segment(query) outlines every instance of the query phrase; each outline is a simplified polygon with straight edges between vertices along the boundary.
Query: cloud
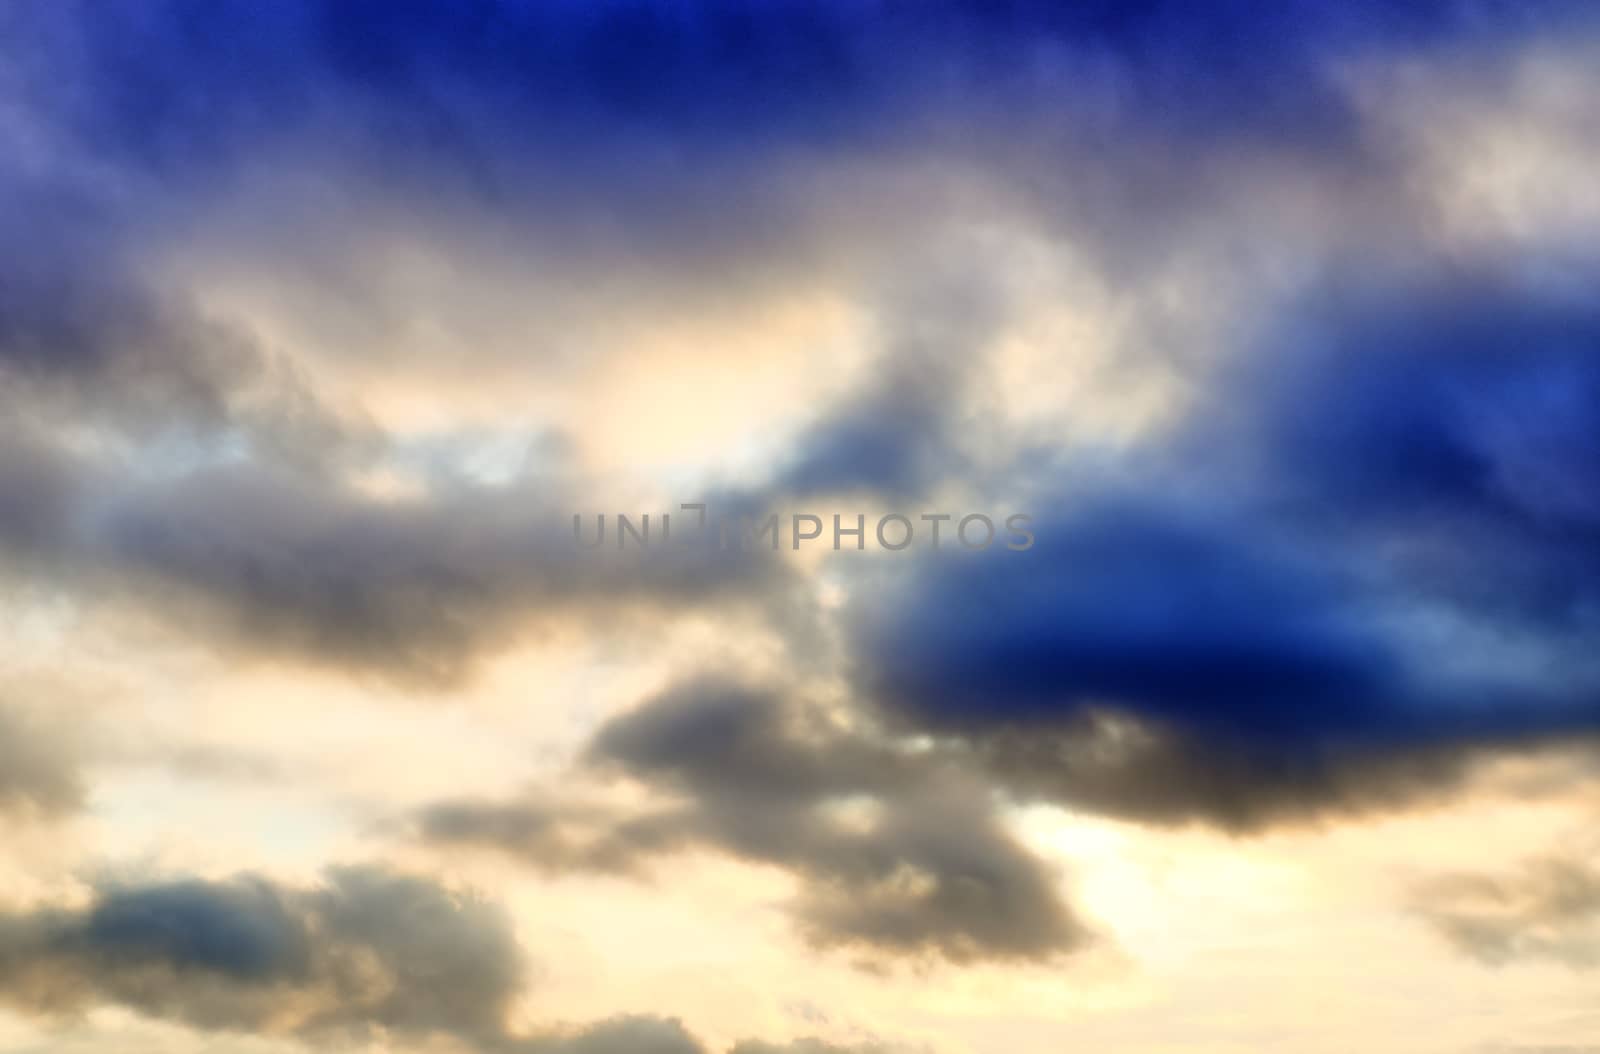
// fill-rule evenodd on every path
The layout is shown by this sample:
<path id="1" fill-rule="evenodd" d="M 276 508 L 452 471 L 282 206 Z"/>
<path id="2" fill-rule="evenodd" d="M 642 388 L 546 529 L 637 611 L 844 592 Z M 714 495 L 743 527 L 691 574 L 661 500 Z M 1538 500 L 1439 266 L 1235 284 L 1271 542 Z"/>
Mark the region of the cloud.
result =
<path id="1" fill-rule="evenodd" d="M 455 463 L 434 471 L 411 498 L 377 497 L 366 483 L 374 471 L 396 469 L 405 452 L 355 405 L 328 398 L 319 374 L 261 340 L 239 319 L 207 315 L 186 294 L 144 274 L 145 256 L 165 242 L 144 217 L 123 215 L 119 198 L 66 162 L 50 160 L 45 178 L 0 164 L 0 190 L 15 191 L 17 208 L 0 212 L 0 228 L 41 249 L 0 263 L 0 393 L 0 558 L 16 577 L 64 586 L 148 610 L 208 642 L 377 673 L 401 681 L 439 683 L 465 678 L 482 650 L 503 641 L 532 610 L 626 608 L 645 602 L 672 605 L 725 597 L 736 583 L 772 583 L 774 569 L 756 556 L 688 550 L 646 561 L 604 554 L 581 560 L 571 539 L 570 516 L 597 504 L 565 465 L 516 476 L 511 487 L 486 486 Z"/>
<path id="2" fill-rule="evenodd" d="M 581 804 L 548 795 L 534 794 L 511 801 L 457 800 L 439 802 L 421 809 L 415 818 L 417 834 L 432 846 L 493 847 L 552 874 L 588 872 L 642 876 L 651 856 L 685 847 L 693 841 L 691 831 L 682 818 L 670 813 L 631 816 L 603 806 Z"/>
<path id="3" fill-rule="evenodd" d="M 1205 820 L 1239 830 L 1324 815 L 1418 804 L 1459 787 L 1482 752 L 1519 749 L 1586 726 L 1583 714 L 1552 707 L 1529 688 L 1496 696 L 1480 686 L 1447 705 L 1409 666 L 1408 642 L 1391 640 L 1355 582 L 1305 559 L 1273 555 L 1269 538 L 1250 546 L 1238 531 L 1172 510 L 1109 504 L 1041 519 L 1036 548 L 1022 553 L 963 554 L 917 576 L 908 591 L 875 596 L 859 632 L 857 675 L 863 690 L 880 701 L 893 726 L 905 734 L 932 733 L 961 755 L 976 757 L 1000 783 L 1021 795 L 1154 823 Z"/>
<path id="4" fill-rule="evenodd" d="M 436 683 L 461 677 L 533 607 L 586 605 L 635 576 L 561 567 L 548 549 L 511 538 L 510 516 L 537 519 L 559 504 L 436 493 L 421 505 L 371 500 L 340 471 L 382 462 L 386 439 L 327 377 L 363 352 L 341 346 L 327 363 L 272 346 L 246 319 L 204 310 L 149 262 L 218 231 L 220 258 L 247 258 L 261 248 L 228 224 L 227 174 L 311 171 L 364 197 L 433 204 L 417 240 L 450 240 L 454 224 L 564 231 L 563 238 L 511 238 L 548 250 L 564 299 L 578 275 L 634 267 L 657 297 L 679 275 L 720 297 L 755 267 L 804 258 L 797 269 L 869 297 L 888 280 L 861 283 L 857 246 L 870 243 L 899 271 L 908 228 L 926 224 L 924 197 L 900 206 L 913 221 L 858 216 L 851 206 L 859 164 L 882 159 L 986 192 L 956 201 L 976 217 L 1016 207 L 1029 225 L 1126 250 L 1194 195 L 1192 183 L 1235 192 L 1240 153 L 1365 162 L 1374 156 L 1337 70 L 1351 57 L 1418 51 L 1561 26 L 1565 5 L 1540 5 L 1540 14 L 1439 2 L 1402 15 L 1376 4 L 1355 14 L 1246 2 L 1204 19 L 1178 5 L 994 14 L 982 5 L 949 4 L 912 18 L 895 8 L 763 12 L 718 3 L 691 13 L 651 4 L 531 9 L 493 3 L 399 18 L 375 6 L 155 11 L 130 3 L 87 12 L 70 4 L 8 14 L 22 60 L 5 86 L 18 116 L 7 135 L 26 147 L 0 176 L 20 204 L 0 221 L 21 242 L 55 231 L 42 252 L 9 263 L 0 303 L 0 376 L 55 468 L 14 479 L 0 465 L 0 538 L 83 541 L 61 561 L 108 567 L 141 584 L 137 600 L 160 613 L 176 595 L 184 624 L 233 643 Z M 940 302 L 889 305 L 897 340 L 866 392 L 820 411 L 769 480 L 771 494 L 922 496 L 952 478 L 980 476 L 962 433 L 990 313 L 985 278 L 942 282 Z M 279 275 L 315 272 L 317 290 L 356 316 L 394 315 L 398 329 L 419 329 L 416 289 L 374 289 L 368 254 L 341 245 L 344 275 L 327 279 L 303 247 L 267 265 Z M 760 574 L 703 565 L 637 587 L 665 606 L 686 600 L 699 573 L 711 599 L 732 579 L 782 590 Z M 312 238 L 340 220 L 268 195 L 248 202 L 273 226 Z M 1582 503 L 1583 479 L 1534 477 L 1544 502 Z M 109 433 L 122 438 L 122 457 L 76 466 L 63 450 L 100 449 Z M 846 248 L 809 255 L 793 244 L 821 225 Z M 1196 173 L 1166 160 L 1187 152 L 1238 162 Z M 1247 42 L 1293 23 L 1284 48 L 1265 55 Z M 63 504 L 74 488 L 115 495 L 91 510 Z M 469 547 L 452 542 L 455 524 L 481 520 Z M 539 297 L 551 284 L 536 274 L 515 295 Z M 656 301 L 625 282 L 624 309 Z M 196 473 L 167 471 L 187 459 L 203 462 Z"/>
<path id="5" fill-rule="evenodd" d="M 518 625 L 544 613 L 620 617 L 638 606 L 664 609 L 690 605 L 784 604 L 783 567 L 768 554 L 718 551 L 709 546 L 581 552 L 572 536 L 571 516 L 580 503 L 533 479 L 507 488 L 466 487 L 413 500 L 374 498 L 302 477 L 243 468 L 199 473 L 166 488 L 137 489 L 112 506 L 97 527 L 98 552 L 138 590 L 173 592 L 213 620 L 190 623 L 217 638 L 268 651 L 279 650 L 404 681 L 445 684 L 466 677 L 480 653 L 510 637 Z"/>
<path id="6" fill-rule="evenodd" d="M 1580 970 L 1600 965 L 1600 871 L 1589 861 L 1574 855 L 1556 854 L 1527 861 L 1512 872 L 1498 874 L 1460 873 L 1435 876 L 1414 888 L 1410 909 L 1459 953 L 1493 967 L 1550 960 Z"/>
<path id="7" fill-rule="evenodd" d="M 83 500 L 92 478 L 74 458 L 22 430 L 15 431 L 0 453 L 0 552 L 16 559 L 35 559 L 58 553 L 70 526 L 73 511 Z"/>
<path id="8" fill-rule="evenodd" d="M 525 970 L 507 920 L 499 909 L 472 896 L 453 893 L 429 881 L 370 868 L 333 870 L 322 887 L 287 887 L 257 876 L 101 887 L 82 909 L 43 909 L 0 917 L 0 972 L 9 1002 L 18 1009 L 39 1014 L 66 1014 L 109 1002 L 195 1027 L 305 1036 L 357 1035 L 382 1030 L 404 1035 L 448 1034 L 470 1039 L 499 1036 Z"/>
<path id="9" fill-rule="evenodd" d="M 411 684 L 454 684 L 471 675 L 479 658 L 540 617 L 628 618 L 633 611 L 703 605 L 781 613 L 791 605 L 784 566 L 769 554 L 686 546 L 649 552 L 581 551 L 572 536 L 572 514 L 590 507 L 567 482 L 552 476 L 524 477 L 502 487 L 449 479 L 415 496 L 393 497 L 370 494 L 347 476 L 249 459 L 128 473 L 125 460 L 72 450 L 36 428 L 19 427 L 0 459 L 0 556 L 17 579 L 49 582 L 153 614 L 197 640 L 236 654 L 286 656 Z"/>
<path id="10" fill-rule="evenodd" d="M 160 11 L 127 1 L 93 6 L 69 3 L 7 13 L 16 58 L 8 94 L 60 153 L 133 178 L 121 205 L 136 213 L 148 198 L 185 217 L 251 178 L 288 188 L 307 167 L 362 190 L 343 204 L 356 208 L 384 198 L 427 203 L 435 217 L 465 202 L 550 247 L 562 273 L 605 278 L 647 260 L 658 287 L 687 272 L 720 288 L 793 259 L 839 262 L 817 231 L 859 248 L 881 229 L 880 208 L 850 206 L 875 168 L 887 162 L 917 168 L 925 186 L 953 173 L 977 171 L 1048 224 L 1061 223 L 1108 257 L 1150 258 L 1168 226 L 1194 232 L 1264 152 L 1299 179 L 1315 168 L 1342 182 L 1393 186 L 1347 87 L 1348 69 L 1385 56 L 1425 57 L 1490 41 L 1501 47 L 1583 23 L 1583 5 L 1561 2 L 1512 5 L 1439 0 L 1396 11 L 1390 5 L 1241 2 L 1200 14 L 1180 4 L 1012 5 L 1001 11 L 977 2 L 761 9 L 717 1 L 691 10 L 651 1 L 545 7 L 491 2 L 400 17 L 383 4 L 237 4 Z M 922 226 L 945 198 L 916 193 L 903 223 Z M 321 210 L 307 225 L 341 221 Z"/>
<path id="11" fill-rule="evenodd" d="M 527 979 L 526 963 L 504 912 L 492 903 L 421 878 L 370 867 L 332 869 L 321 886 L 289 886 L 258 876 L 101 886 L 83 908 L 0 914 L 0 980 L 6 1004 L 28 1013 L 61 1018 L 108 1003 L 205 1031 L 227 1031 L 296 1038 L 314 1044 L 388 1036 L 408 1044 L 446 1036 L 475 1050 L 563 1054 L 693 1054 L 704 1050 L 676 1021 L 646 1016 L 620 1017 L 584 1026 L 529 1034 L 510 1032 L 507 1018 Z"/>
<path id="12" fill-rule="evenodd" d="M 0 702 L 0 817 L 55 818 L 75 812 L 84 805 L 85 795 L 78 745 L 61 722 L 49 720 L 36 711 Z"/>
<path id="13" fill-rule="evenodd" d="M 1034 549 L 926 558 L 868 592 L 851 615 L 857 684 L 905 733 L 930 732 L 987 762 L 999 781 L 1025 794 L 1156 823 L 1202 819 L 1235 828 L 1432 800 L 1461 784 L 1476 758 L 1600 732 L 1600 670 L 1585 643 L 1600 625 L 1600 571 L 1592 448 L 1600 436 L 1600 377 L 1593 352 L 1600 324 L 1564 284 L 1479 275 L 1434 265 L 1405 283 L 1331 280 L 1280 315 L 1256 346 L 1213 374 L 1186 422 L 1113 467 L 1066 477 L 1036 516 Z"/>
<path id="14" fill-rule="evenodd" d="M 849 397 L 830 407 L 795 439 L 792 457 L 775 469 L 767 500 L 785 499 L 799 501 L 843 494 L 862 494 L 893 501 L 924 497 L 943 480 L 963 477 L 971 471 L 971 455 L 964 449 L 963 404 L 969 399 L 972 376 L 1007 309 L 1005 289 L 988 276 L 976 278 L 964 270 L 958 275 L 937 275 L 922 279 L 926 287 L 896 296 L 879 311 L 887 344 L 866 381 Z"/>
<path id="15" fill-rule="evenodd" d="M 18 171 L 15 162 L 0 164 L 0 185 L 15 206 L 0 213 L 0 234 L 36 249 L 0 266 L 0 403 L 8 408 L 8 431 L 30 426 L 45 434 L 124 447 L 161 441 L 235 445 L 257 458 L 311 469 L 343 464 L 373 453 L 380 437 L 358 409 L 328 405 L 287 355 L 260 342 L 244 325 L 204 313 L 189 295 L 155 278 L 148 256 L 167 236 L 143 216 L 122 211 L 117 197 L 69 162 L 51 161 L 42 173 Z"/>
<path id="16" fill-rule="evenodd" d="M 0 260 L 0 560 L 7 575 L 89 608 L 135 609 L 231 657 L 266 657 L 452 690 L 535 627 L 575 628 L 603 666 L 748 618 L 784 641 L 769 688 L 714 677 L 681 684 L 600 728 L 573 779 L 625 783 L 627 807 L 562 791 L 436 802 L 413 817 L 435 847 L 493 846 L 543 873 L 647 877 L 706 850 L 788 876 L 792 924 L 811 944 L 875 961 L 1049 964 L 1093 941 L 1053 867 L 1010 829 L 1007 807 L 1035 801 L 1150 824 L 1206 823 L 1236 832 L 1423 805 L 1454 795 L 1485 761 L 1600 734 L 1600 329 L 1589 250 L 1525 199 L 1570 200 L 1588 184 L 1593 11 L 1568 2 L 1004 4 L 460 3 L 62 2 L 0 5 L 0 243 L 27 247 Z M 354 1037 L 565 1054 L 696 1054 L 705 1048 L 671 1017 L 628 1017 L 526 1034 L 510 1026 L 527 969 L 499 909 L 429 881 L 361 868 L 301 886 L 255 876 L 100 886 L 86 904 L 0 914 L 0 999 L 48 1017 L 112 1005 L 195 1028 L 272 1033 L 320 1046 Z M 959 495 L 1034 513 L 1028 552 L 810 555 L 686 552 L 658 559 L 572 550 L 570 513 L 615 508 L 688 481 L 740 511 L 786 500 L 903 503 Z M 1417 910 L 1457 948 L 1484 961 L 1593 962 L 1593 867 L 1562 858 L 1511 875 L 1451 877 Z M 0 707 L 0 814 L 68 816 L 86 799 L 74 737 L 22 710 Z M 168 770 L 280 777 L 297 770 L 220 743 L 211 753 L 144 752 Z M 486 484 L 460 436 L 570 437 Z M 706 406 L 775 390 L 690 431 L 733 454 L 634 456 Z M 735 1054 L 853 1054 L 817 1041 L 745 1042 Z M 130 686 L 167 679 L 124 641 Z M 1127 411 L 1102 373 L 1139 373 Z M 638 434 L 584 446 L 619 421 Z"/>
<path id="17" fill-rule="evenodd" d="M 206 1032 L 236 1032 L 292 1039 L 323 1050 L 329 1043 L 383 1041 L 411 1047 L 446 1038 L 483 1054 L 700 1054 L 707 1049 L 674 1017 L 623 1015 L 581 1025 L 515 1032 L 508 1023 L 529 976 L 526 961 L 504 910 L 473 893 L 449 889 L 430 879 L 364 866 L 332 869 L 318 886 L 287 885 L 259 875 L 100 885 L 83 907 L 0 912 L 0 1001 L 27 1014 L 62 1020 L 108 1004 Z M 748 1040 L 734 1050 L 835 1054 L 836 1048 L 808 1044 L 775 1048 Z"/>
<path id="18" fill-rule="evenodd" d="M 544 869 L 634 872 L 651 860 L 687 847 L 704 846 L 790 871 L 801 885 L 790 909 L 802 933 L 812 942 L 889 958 L 937 956 L 953 961 L 1048 959 L 1088 943 L 1089 932 L 1058 896 L 1056 876 L 1005 829 L 984 786 L 959 771 L 843 725 L 834 717 L 758 688 L 712 678 L 680 685 L 603 726 L 585 752 L 590 765 L 627 776 L 675 804 L 612 816 L 534 802 L 447 802 L 425 809 L 419 817 L 420 835 L 438 845 L 476 844 L 506 850 Z"/>
<path id="19" fill-rule="evenodd" d="M 356 112 L 388 116 L 373 133 L 406 145 L 469 148 L 491 133 L 510 133 L 510 151 L 558 131 L 582 138 L 625 128 L 658 129 L 695 144 L 764 149 L 774 140 L 864 146 L 896 121 L 931 135 L 917 120 L 931 108 L 967 104 L 980 113 L 1070 73 L 1067 86 L 1112 79 L 1128 94 L 1116 113 L 1184 129 L 1195 139 L 1252 128 L 1327 138 L 1341 114 L 1321 64 L 1354 51 L 1413 48 L 1537 29 L 1583 7 L 1571 3 L 1477 4 L 1440 0 L 1398 10 L 1372 2 L 1334 11 L 1312 3 L 1243 2 L 1201 15 L 1181 4 L 1091 5 L 1064 10 L 1029 3 L 1001 10 L 959 1 L 905 10 L 892 5 L 751 11 L 735 3 L 710 3 L 688 11 L 656 2 L 531 8 L 494 2 L 398 16 L 374 2 L 327 9 L 309 3 L 155 11 L 133 3 L 110 4 L 98 20 L 81 17 L 79 4 L 13 15 L 14 30 L 43 55 L 23 69 L 25 87 L 43 95 L 45 74 L 67 63 L 85 88 L 73 98 L 40 98 L 57 122 L 81 136 L 103 136 L 106 149 L 156 166 L 192 162 L 300 122 L 337 97 Z M 1285 46 L 1265 53 L 1251 42 L 1266 33 L 1282 37 Z M 191 82 L 206 89 L 204 106 L 184 91 Z M 199 46 L 202 40 L 223 41 L 222 53 Z M 155 51 L 124 46 L 137 38 Z"/>
<path id="20" fill-rule="evenodd" d="M 621 1016 L 569 1032 L 515 1042 L 503 1049 L 519 1054 L 704 1054 L 706 1048 L 675 1019 L 644 1016 Z"/>
<path id="21" fill-rule="evenodd" d="M 808 1038 L 785 1044 L 777 1044 L 761 1041 L 742 1041 L 731 1050 L 729 1054 L 894 1054 L 895 1048 L 879 1044 L 842 1046 Z"/>

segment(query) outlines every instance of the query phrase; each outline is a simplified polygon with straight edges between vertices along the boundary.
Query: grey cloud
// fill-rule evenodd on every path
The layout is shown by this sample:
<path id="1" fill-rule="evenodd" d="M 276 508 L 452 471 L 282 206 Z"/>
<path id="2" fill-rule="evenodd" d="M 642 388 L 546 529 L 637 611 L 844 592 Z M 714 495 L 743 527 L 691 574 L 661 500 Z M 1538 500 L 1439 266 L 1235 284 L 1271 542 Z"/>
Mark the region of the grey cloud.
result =
<path id="1" fill-rule="evenodd" d="M 630 1015 L 616 1017 L 564 1035 L 558 1034 L 515 1042 L 507 1049 L 510 1054 L 706 1054 L 707 1049 L 675 1018 Z M 813 1038 L 802 1038 L 785 1044 L 752 1039 L 739 1040 L 728 1050 L 728 1054 L 910 1054 L 912 1048 L 878 1043 L 838 1045 Z"/>
<path id="2" fill-rule="evenodd" d="M 102 559 L 139 589 L 168 594 L 197 631 L 257 649 L 284 651 L 405 680 L 439 684 L 464 677 L 481 651 L 510 637 L 519 621 L 555 610 L 621 619 L 640 606 L 736 601 L 780 605 L 786 601 L 781 587 L 762 597 L 756 587 L 774 584 L 783 572 L 778 561 L 761 555 L 690 546 L 672 550 L 581 553 L 572 539 L 570 514 L 577 502 L 535 481 L 509 488 L 467 488 L 414 500 L 366 498 L 338 484 L 241 467 L 198 474 L 164 489 L 143 488 L 113 503 L 97 525 L 95 543 Z"/>
<path id="3" fill-rule="evenodd" d="M 95 434 L 139 443 L 175 436 L 203 443 L 241 442 L 254 456 L 310 469 L 373 453 L 379 434 L 358 409 L 327 404 L 287 358 L 232 322 L 205 314 L 185 297 L 142 274 L 158 235 L 148 225 L 119 216 L 73 171 L 54 172 L 47 187 L 0 167 L 0 189 L 20 205 L 0 216 L 0 230 L 12 243 L 36 245 L 35 251 L 5 261 L 0 286 L 0 398 L 13 422 L 32 421 L 53 432 Z"/>
<path id="4" fill-rule="evenodd" d="M 508 802 L 458 800 L 437 803 L 421 810 L 415 819 L 418 835 L 433 846 L 490 846 L 509 853 L 541 869 L 556 874 L 577 871 L 631 875 L 644 873 L 651 855 L 686 846 L 691 840 L 693 826 L 675 814 L 630 816 L 599 806 L 573 804 L 546 795 Z"/>
<path id="5" fill-rule="evenodd" d="M 956 962 L 986 959 L 1044 959 L 1082 947 L 1091 937 L 1058 896 L 1053 871 L 1005 830 L 984 787 L 958 768 L 878 740 L 823 713 L 758 689 L 715 679 L 680 685 L 600 729 L 586 753 L 592 767 L 628 776 L 676 799 L 676 804 L 645 813 L 582 817 L 543 803 L 452 802 L 431 807 L 419 817 L 422 837 L 437 844 L 480 844 L 510 851 L 543 868 L 634 871 L 653 858 L 686 846 L 701 845 L 787 869 L 801 881 L 791 911 L 801 932 L 816 945 L 849 948 L 879 956 L 939 956 Z"/>
<path id="6" fill-rule="evenodd" d="M 868 1044 L 837 1045 L 812 1038 L 804 1038 L 785 1044 L 779 1044 L 756 1040 L 741 1041 L 731 1050 L 729 1054 L 898 1054 L 910 1048 L 894 1047 L 876 1043 Z"/>
<path id="7" fill-rule="evenodd" d="M 1491 966 L 1550 960 L 1579 970 L 1600 966 L 1600 870 L 1593 861 L 1571 854 L 1553 854 L 1525 862 L 1515 870 L 1502 873 L 1455 873 L 1438 876 L 1420 884 L 1413 892 L 1411 910 L 1459 953 Z"/>
<path id="8" fill-rule="evenodd" d="M 80 758 L 76 743 L 60 723 L 47 720 L 38 713 L 0 702 L 0 815 L 27 818 L 54 818 L 73 812 L 82 806 L 85 792 L 79 768 Z"/>
<path id="9" fill-rule="evenodd" d="M 371 670 L 400 679 L 440 681 L 462 676 L 482 647 L 504 635 L 507 624 L 537 605 L 624 607 L 643 594 L 669 603 L 715 594 L 732 579 L 752 576 L 752 559 L 697 553 L 635 565 L 607 558 L 579 565 L 571 550 L 567 516 L 588 504 L 544 480 L 508 495 L 436 483 L 425 500 L 377 501 L 354 490 L 346 470 L 372 464 L 384 441 L 358 407 L 332 405 L 300 367 L 227 319 L 213 318 L 140 271 L 167 233 L 119 212 L 103 188 L 68 165 L 47 167 L 47 178 L 25 177 L 0 163 L 0 192 L 18 207 L 0 210 L 0 233 L 38 249 L 0 263 L 0 554 L 11 570 L 58 585 L 91 586 L 101 600 L 133 602 L 204 638 Z"/>
<path id="10" fill-rule="evenodd" d="M 630 1015 L 617 1017 L 567 1033 L 514 1041 L 504 1048 L 507 1054 L 705 1054 L 706 1048 L 685 1029 L 681 1022 L 672 1018 Z"/>
<path id="11" fill-rule="evenodd" d="M 784 587 L 786 569 L 773 555 L 693 546 L 647 552 L 580 551 L 571 534 L 571 514 L 586 506 L 563 481 L 539 477 L 504 487 L 440 484 L 419 498 L 384 498 L 365 494 L 343 479 L 282 464 L 243 461 L 161 477 L 121 472 L 117 460 L 70 452 L 35 429 L 19 427 L 0 456 L 0 556 L 14 575 L 70 588 L 92 588 L 99 602 L 134 604 L 199 640 L 245 654 L 289 655 L 406 682 L 440 684 L 465 678 L 483 651 L 508 639 L 524 620 L 556 612 L 625 621 L 643 607 L 728 603 L 794 619 L 797 596 Z"/>
<path id="12" fill-rule="evenodd" d="M 74 514 L 83 501 L 93 476 L 82 463 L 25 429 L 7 429 L 0 447 L 0 556 L 32 560 L 59 554 L 67 544 Z"/>
<path id="13" fill-rule="evenodd" d="M 865 493 L 897 500 L 924 496 L 941 481 L 961 478 L 972 470 L 960 426 L 963 404 L 974 395 L 973 375 L 982 360 L 982 350 L 1007 314 L 1008 292 L 998 275 L 974 276 L 969 267 L 956 272 L 920 274 L 879 310 L 888 343 L 872 373 L 860 390 L 827 411 L 796 439 L 793 457 L 776 473 L 771 485 L 774 495 L 803 499 L 834 494 Z M 997 418 L 986 423 L 997 428 L 1002 424 Z"/>
<path id="14" fill-rule="evenodd" d="M 222 881 L 188 880 L 101 888 L 87 908 L 0 915 L 0 989 L 12 1007 L 37 1014 L 65 1014 L 108 1002 L 194 1027 L 302 1036 L 359 1035 L 379 1029 L 414 1036 L 441 1033 L 472 1039 L 500 1037 L 508 1007 L 522 983 L 524 967 L 507 919 L 498 908 L 474 897 L 455 894 L 427 880 L 371 869 L 332 871 L 326 885 L 312 888 L 287 887 L 249 875 Z"/>
<path id="15" fill-rule="evenodd" d="M 889 367 L 875 389 L 834 410 L 799 438 L 797 458 L 777 476 L 776 490 L 800 498 L 839 493 L 863 492 L 894 498 L 909 498 L 925 493 L 938 480 L 961 473 L 962 465 L 953 447 L 948 421 L 949 403 L 959 390 L 952 378 L 935 363 L 910 358 Z"/>
<path id="16" fill-rule="evenodd" d="M 580 1025 L 513 1032 L 507 1023 L 529 971 L 504 910 L 474 894 L 452 891 L 431 880 L 370 867 L 332 869 L 320 886 L 293 886 L 250 874 L 222 880 L 183 878 L 145 884 L 104 884 L 82 908 L 0 912 L 0 1002 L 26 1014 L 63 1021 L 99 1006 L 113 1005 L 203 1031 L 244 1033 L 298 1040 L 317 1050 L 350 1043 L 381 1042 L 417 1050 L 443 1039 L 480 1054 L 705 1054 L 706 1048 L 675 1017 L 622 1015 Z M 774 1047 L 744 1041 L 734 1051 L 793 1051 L 798 1054 L 837 1054 L 832 1047 Z"/>

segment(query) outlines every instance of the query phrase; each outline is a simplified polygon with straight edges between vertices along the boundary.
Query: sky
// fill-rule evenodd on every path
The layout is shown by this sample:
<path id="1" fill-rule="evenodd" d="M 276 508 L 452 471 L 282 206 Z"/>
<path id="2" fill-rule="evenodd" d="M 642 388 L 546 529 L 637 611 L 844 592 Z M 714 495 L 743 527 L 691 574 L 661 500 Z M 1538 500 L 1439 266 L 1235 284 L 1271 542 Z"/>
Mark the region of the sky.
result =
<path id="1" fill-rule="evenodd" d="M 1159 1054 L 1593 1054 L 1600 1035 L 1600 9 L 1544 0 L 1105 2 L 0 0 L 0 1054 L 393 1052 L 397 1054 Z"/>

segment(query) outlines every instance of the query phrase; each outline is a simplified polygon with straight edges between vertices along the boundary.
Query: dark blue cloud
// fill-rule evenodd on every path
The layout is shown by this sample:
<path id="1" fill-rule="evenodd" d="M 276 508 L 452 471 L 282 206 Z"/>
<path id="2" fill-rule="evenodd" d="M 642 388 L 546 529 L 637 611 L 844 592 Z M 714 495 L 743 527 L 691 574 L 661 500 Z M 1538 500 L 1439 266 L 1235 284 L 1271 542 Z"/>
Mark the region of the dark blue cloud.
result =
<path id="1" fill-rule="evenodd" d="M 1029 552 L 945 555 L 863 606 L 857 641 L 861 682 L 901 721 L 954 736 L 1063 796 L 1165 820 L 1209 814 L 1239 825 L 1326 808 L 1384 804 L 1350 786 L 1363 778 L 1393 801 L 1459 778 L 1466 754 L 1600 732 L 1600 667 L 1591 648 L 1600 626 L 1600 316 L 1570 285 L 1447 273 L 1423 281 L 1331 283 L 1311 292 L 1226 370 L 1186 427 L 1123 467 L 1120 486 L 1075 488 L 1038 519 L 1039 544 Z M 1191 793 L 1187 806 L 1149 796 L 1152 782 Z M 1112 789 L 1103 763 L 1120 750 Z"/>
<path id="2" fill-rule="evenodd" d="M 1033 550 L 976 557 L 951 557 L 909 596 L 899 598 L 874 641 L 870 669 L 878 689 L 937 719 L 957 725 L 1005 719 L 1048 719 L 1073 706 L 1116 700 L 1152 717 L 1243 737 L 1279 738 L 1364 728 L 1404 689 L 1397 658 L 1377 633 L 1363 627 L 1360 608 L 1315 564 L 1276 557 L 1225 526 L 1187 523 L 1181 509 L 1110 504 L 1085 513 L 1051 516 Z"/>
<path id="3" fill-rule="evenodd" d="M 1347 531 L 1353 539 L 1413 539 L 1404 570 L 1410 586 L 1488 616 L 1539 624 L 1550 631 L 1592 624 L 1600 581 L 1600 355 L 1600 312 L 1587 295 L 1513 280 L 1472 276 L 1428 284 L 1333 292 L 1313 297 L 1302 314 L 1262 351 L 1253 374 L 1236 378 L 1259 394 L 1247 399 L 1243 426 L 1228 440 L 1248 444 L 1279 501 L 1310 527 Z"/>
<path id="4" fill-rule="evenodd" d="M 776 144 L 878 143 L 901 134 L 970 135 L 945 123 L 953 113 L 982 118 L 1114 102 L 1112 113 L 1208 137 L 1244 129 L 1298 139 L 1348 133 L 1348 114 L 1324 74 L 1326 61 L 1355 53 L 1502 37 L 1550 25 L 1581 5 L 1437 2 L 1408 5 L 1235 2 L 1200 6 L 1173 2 L 860 4 L 607 2 L 427 4 L 181 2 L 155 5 L 124 2 L 15 5 L 6 15 L 14 45 L 30 56 L 20 67 L 40 104 L 89 143 L 155 164 L 180 165 L 218 156 L 335 106 L 370 119 L 353 134 L 407 149 L 460 158 L 524 149 L 570 147 L 639 131 L 699 148 L 712 144 L 757 151 Z M 63 72 L 73 75 L 76 91 L 54 94 L 49 87 Z"/>

